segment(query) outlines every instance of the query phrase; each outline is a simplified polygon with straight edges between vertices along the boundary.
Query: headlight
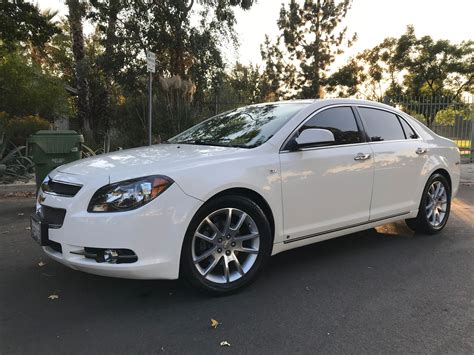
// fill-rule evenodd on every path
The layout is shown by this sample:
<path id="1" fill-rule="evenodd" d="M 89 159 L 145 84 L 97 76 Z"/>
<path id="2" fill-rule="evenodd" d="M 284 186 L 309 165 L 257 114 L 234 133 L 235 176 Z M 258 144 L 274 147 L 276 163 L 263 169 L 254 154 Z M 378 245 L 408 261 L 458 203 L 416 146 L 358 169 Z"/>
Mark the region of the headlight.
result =
<path id="1" fill-rule="evenodd" d="M 173 180 L 166 176 L 154 175 L 120 182 L 104 186 L 97 191 L 93 196 L 88 207 L 88 212 L 116 212 L 133 210 L 142 206 L 151 201 L 165 191 L 168 187 L 172 185 Z"/>

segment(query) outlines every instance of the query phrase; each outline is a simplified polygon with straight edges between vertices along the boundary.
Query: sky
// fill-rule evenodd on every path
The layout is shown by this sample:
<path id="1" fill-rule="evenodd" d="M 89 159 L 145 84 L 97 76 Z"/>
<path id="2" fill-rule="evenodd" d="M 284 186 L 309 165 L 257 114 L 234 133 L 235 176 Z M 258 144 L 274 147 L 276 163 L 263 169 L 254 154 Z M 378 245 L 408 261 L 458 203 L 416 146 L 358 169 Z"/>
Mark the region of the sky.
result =
<path id="1" fill-rule="evenodd" d="M 474 0 L 353 0 L 352 8 L 348 13 L 344 23 L 348 28 L 349 35 L 357 31 L 358 41 L 341 56 L 336 60 L 336 66 L 343 63 L 351 56 L 367 48 L 371 48 L 381 42 L 385 37 L 397 37 L 404 33 L 407 25 L 414 24 L 416 36 L 430 35 L 435 39 L 446 39 L 457 42 L 474 38 L 474 22 L 472 18 L 474 13 Z M 278 29 L 276 23 L 282 3 L 288 4 L 290 0 L 259 0 L 249 11 L 236 10 L 237 23 L 236 28 L 240 41 L 240 47 L 237 51 L 229 47 L 225 48 L 225 54 L 229 62 L 239 61 L 246 64 L 250 63 L 261 64 L 260 45 L 264 40 L 265 33 L 274 39 L 278 34 Z M 57 10 L 64 15 L 67 11 L 64 0 L 35 0 L 42 9 L 49 8 Z"/>

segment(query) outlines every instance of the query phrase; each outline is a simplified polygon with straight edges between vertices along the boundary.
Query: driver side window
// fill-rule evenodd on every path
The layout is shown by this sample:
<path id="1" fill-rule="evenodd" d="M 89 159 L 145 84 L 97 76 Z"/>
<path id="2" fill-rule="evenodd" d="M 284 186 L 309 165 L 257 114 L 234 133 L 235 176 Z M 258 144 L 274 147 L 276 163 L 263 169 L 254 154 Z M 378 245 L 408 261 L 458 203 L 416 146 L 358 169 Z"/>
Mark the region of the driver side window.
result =
<path id="1" fill-rule="evenodd" d="M 334 108 L 330 108 L 318 113 L 307 121 L 300 129 L 299 133 L 306 129 L 311 128 L 325 129 L 330 131 L 333 133 L 335 140 L 331 145 L 338 145 L 360 143 L 362 142 L 361 134 L 358 128 L 357 123 L 352 110 L 350 107 L 336 107 Z"/>

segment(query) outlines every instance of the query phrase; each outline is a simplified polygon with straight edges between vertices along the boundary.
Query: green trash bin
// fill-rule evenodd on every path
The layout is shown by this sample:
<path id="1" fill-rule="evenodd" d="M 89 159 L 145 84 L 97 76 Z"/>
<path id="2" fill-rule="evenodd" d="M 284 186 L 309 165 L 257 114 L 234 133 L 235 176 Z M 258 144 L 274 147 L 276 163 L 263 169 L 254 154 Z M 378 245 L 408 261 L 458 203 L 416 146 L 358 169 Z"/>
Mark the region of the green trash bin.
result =
<path id="1" fill-rule="evenodd" d="M 72 130 L 60 130 L 56 131 L 40 130 L 28 138 L 27 143 L 27 148 L 28 156 L 30 156 L 35 164 L 36 186 L 38 190 L 42 182 L 49 172 L 61 165 L 77 160 L 81 159 L 81 146 L 84 141 L 83 136 Z"/>

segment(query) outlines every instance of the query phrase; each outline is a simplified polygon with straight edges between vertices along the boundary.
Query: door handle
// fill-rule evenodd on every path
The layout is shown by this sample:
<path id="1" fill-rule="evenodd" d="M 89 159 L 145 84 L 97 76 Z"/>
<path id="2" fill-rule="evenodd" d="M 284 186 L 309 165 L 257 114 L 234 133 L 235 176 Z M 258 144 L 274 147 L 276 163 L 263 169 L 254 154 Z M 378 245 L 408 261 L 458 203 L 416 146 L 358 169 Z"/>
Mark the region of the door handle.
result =
<path id="1" fill-rule="evenodd" d="M 427 151 L 427 149 L 419 147 L 418 149 L 417 147 L 416 154 L 421 155 L 426 153 Z"/>
<path id="2" fill-rule="evenodd" d="M 366 160 L 370 158 L 372 156 L 369 154 L 358 153 L 354 158 L 354 160 Z"/>

